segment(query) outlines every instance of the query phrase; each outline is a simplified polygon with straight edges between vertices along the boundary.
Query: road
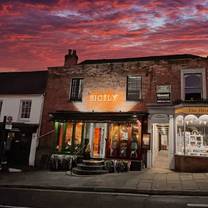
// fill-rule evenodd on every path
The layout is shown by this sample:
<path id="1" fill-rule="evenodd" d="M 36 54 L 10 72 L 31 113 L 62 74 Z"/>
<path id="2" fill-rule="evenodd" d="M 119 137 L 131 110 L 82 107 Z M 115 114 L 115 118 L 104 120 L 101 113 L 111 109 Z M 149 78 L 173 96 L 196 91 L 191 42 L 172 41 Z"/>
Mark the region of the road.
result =
<path id="1" fill-rule="evenodd" d="M 197 208 L 202 207 L 208 207 L 208 197 L 192 196 L 186 196 L 156 195 L 146 195 L 115 193 L 110 193 L 98 192 L 100 193 L 92 192 L 66 191 L 60 190 L 54 190 L 32 189 L 5 188 L 1 187 L 0 190 L 0 208 L 86 208 L 84 207 L 97 208 L 134 208 L 171 208 L 193 207 Z"/>

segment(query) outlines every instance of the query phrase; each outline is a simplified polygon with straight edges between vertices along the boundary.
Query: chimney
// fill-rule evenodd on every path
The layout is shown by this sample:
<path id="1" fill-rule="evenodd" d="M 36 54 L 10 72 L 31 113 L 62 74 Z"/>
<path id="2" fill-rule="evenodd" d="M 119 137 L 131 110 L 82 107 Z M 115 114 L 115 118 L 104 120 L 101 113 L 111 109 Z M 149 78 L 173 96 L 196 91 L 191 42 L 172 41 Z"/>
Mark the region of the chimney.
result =
<path id="1" fill-rule="evenodd" d="M 68 52 L 68 53 L 69 54 L 65 55 L 65 59 L 64 66 L 65 67 L 69 68 L 70 67 L 77 64 L 78 60 L 78 57 L 76 53 L 76 50 L 69 49 Z"/>

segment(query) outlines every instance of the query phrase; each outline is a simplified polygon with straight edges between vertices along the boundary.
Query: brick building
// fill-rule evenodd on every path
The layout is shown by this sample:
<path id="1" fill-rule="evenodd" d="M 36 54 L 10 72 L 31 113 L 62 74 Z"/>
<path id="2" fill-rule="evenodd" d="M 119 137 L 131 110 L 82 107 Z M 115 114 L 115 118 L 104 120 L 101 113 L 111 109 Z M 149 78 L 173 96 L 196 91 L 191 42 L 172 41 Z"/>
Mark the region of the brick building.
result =
<path id="1" fill-rule="evenodd" d="M 78 58 L 75 51 L 69 50 L 69 54 L 65 55 L 65 63 L 62 67 L 48 67 L 48 82 L 46 92 L 42 125 L 42 135 L 48 135 L 49 139 L 42 139 L 40 143 L 39 149 L 50 152 L 68 153 L 89 142 L 90 148 L 90 155 L 94 158 L 116 158 L 130 160 L 143 160 L 147 167 L 151 167 L 161 165 L 160 154 L 164 154 L 162 158 L 168 158 L 164 165 L 168 168 L 182 170 L 184 167 L 183 162 L 188 159 L 193 163 L 197 164 L 196 158 L 206 163 L 208 154 L 208 139 L 206 135 L 207 127 L 206 127 L 208 108 L 206 103 L 207 93 L 207 81 L 208 59 L 190 54 L 147 57 L 117 59 L 87 60 L 81 63 L 77 64 Z M 201 146 L 197 147 L 198 136 L 201 136 Z M 54 136 L 48 133 L 52 130 L 56 130 Z M 190 145 L 196 145 L 195 150 L 192 146 L 192 153 Z M 191 167 L 186 167 L 187 170 Z"/>

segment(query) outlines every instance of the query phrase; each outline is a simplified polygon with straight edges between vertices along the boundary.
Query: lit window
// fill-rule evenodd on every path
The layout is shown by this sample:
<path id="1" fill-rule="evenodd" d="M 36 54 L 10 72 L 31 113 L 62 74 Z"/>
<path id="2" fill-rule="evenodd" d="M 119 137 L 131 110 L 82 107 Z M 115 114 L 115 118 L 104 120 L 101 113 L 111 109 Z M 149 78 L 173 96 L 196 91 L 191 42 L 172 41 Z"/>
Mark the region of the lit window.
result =
<path id="1" fill-rule="evenodd" d="M 82 91 L 83 79 L 79 78 L 73 78 L 71 82 L 71 89 L 70 100 L 73 101 L 81 101 L 82 99 Z"/>
<path id="2" fill-rule="evenodd" d="M 189 115 L 185 116 L 179 115 L 176 118 L 176 154 L 179 155 L 199 156 L 208 157 L 208 115 L 202 115 L 198 117 L 194 115 Z"/>
<path id="3" fill-rule="evenodd" d="M 184 90 L 185 100 L 201 100 L 202 98 L 202 74 L 200 73 L 185 73 L 184 76 Z"/>
<path id="4" fill-rule="evenodd" d="M 130 101 L 137 101 L 141 99 L 141 77 L 139 76 L 128 76 L 127 79 L 127 92 L 126 99 Z"/>
<path id="5" fill-rule="evenodd" d="M 20 104 L 20 118 L 22 119 L 26 119 L 30 118 L 31 109 L 32 101 L 30 100 L 22 100 Z"/>

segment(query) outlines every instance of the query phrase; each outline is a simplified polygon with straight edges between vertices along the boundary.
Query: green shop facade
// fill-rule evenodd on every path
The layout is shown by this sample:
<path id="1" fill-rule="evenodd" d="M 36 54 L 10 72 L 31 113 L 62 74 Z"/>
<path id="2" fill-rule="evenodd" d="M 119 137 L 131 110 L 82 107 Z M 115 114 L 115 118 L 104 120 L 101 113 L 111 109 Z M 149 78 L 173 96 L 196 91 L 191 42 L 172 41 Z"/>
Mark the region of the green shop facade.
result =
<path id="1" fill-rule="evenodd" d="M 142 140 L 143 136 L 147 129 L 147 113 L 143 112 L 85 112 L 63 111 L 58 111 L 50 115 L 54 124 L 55 134 L 55 142 L 53 146 L 53 151 L 55 154 L 74 155 L 84 156 L 87 152 L 90 158 L 99 158 L 106 159 L 110 158 L 115 159 L 136 160 L 140 160 L 144 159 L 143 150 L 149 145 Z"/>

